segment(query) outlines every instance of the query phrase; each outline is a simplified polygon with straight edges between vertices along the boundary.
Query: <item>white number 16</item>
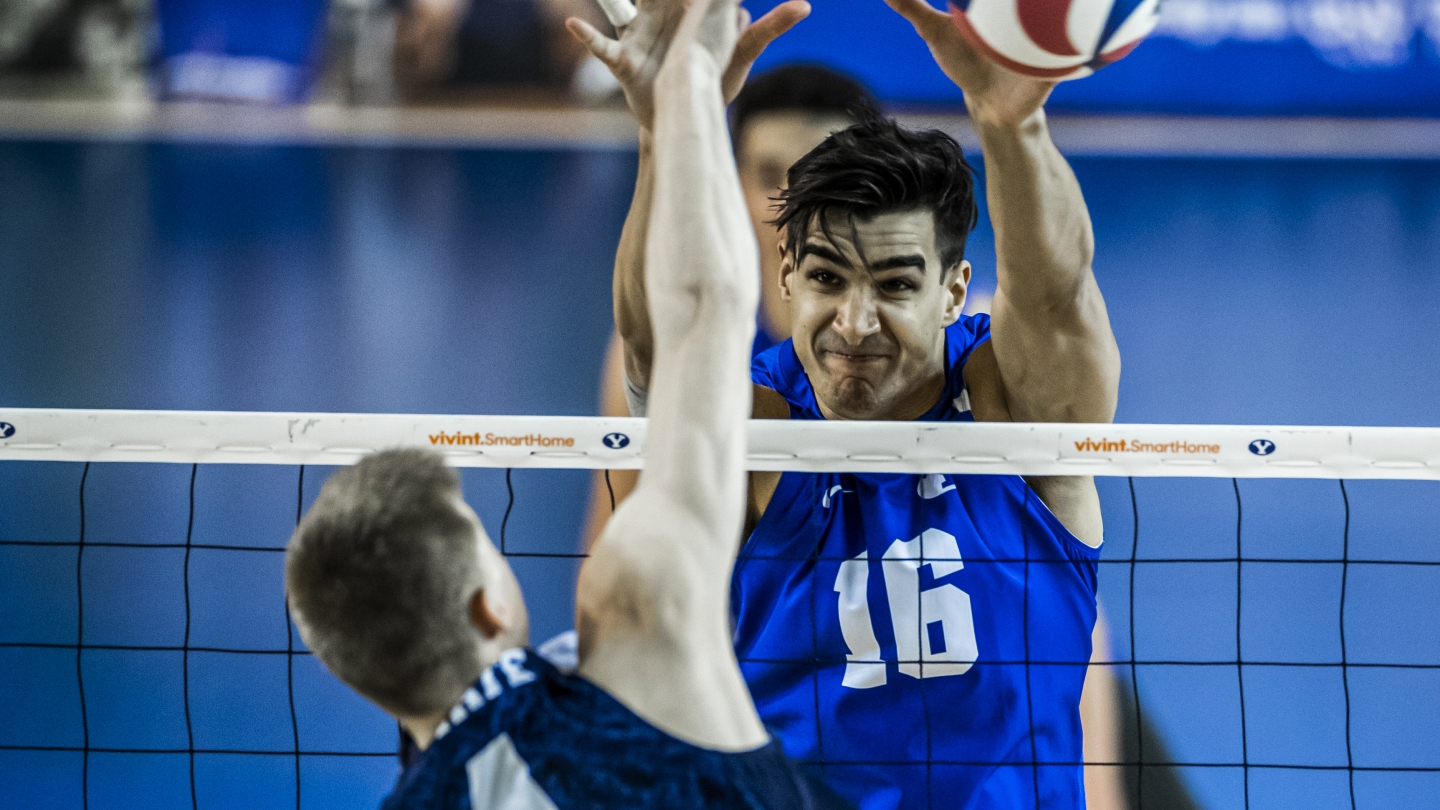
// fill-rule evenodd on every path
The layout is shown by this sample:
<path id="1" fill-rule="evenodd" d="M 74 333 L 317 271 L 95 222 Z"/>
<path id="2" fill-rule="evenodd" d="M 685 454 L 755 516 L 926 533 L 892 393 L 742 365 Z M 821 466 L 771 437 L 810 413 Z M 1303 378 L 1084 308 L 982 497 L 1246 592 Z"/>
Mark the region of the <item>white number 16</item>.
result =
<path id="1" fill-rule="evenodd" d="M 896 540 L 884 553 L 881 563 L 888 604 L 893 623 L 900 673 L 917 679 L 965 674 L 979 657 L 969 595 L 950 583 L 920 591 L 920 567 L 928 565 L 934 578 L 941 578 L 964 568 L 955 536 L 933 528 L 908 541 Z M 868 553 L 864 551 L 841 564 L 833 590 L 839 593 L 838 608 L 842 634 L 849 650 L 842 686 L 861 689 L 885 685 L 886 667 L 873 626 L 867 597 L 869 569 Z"/>

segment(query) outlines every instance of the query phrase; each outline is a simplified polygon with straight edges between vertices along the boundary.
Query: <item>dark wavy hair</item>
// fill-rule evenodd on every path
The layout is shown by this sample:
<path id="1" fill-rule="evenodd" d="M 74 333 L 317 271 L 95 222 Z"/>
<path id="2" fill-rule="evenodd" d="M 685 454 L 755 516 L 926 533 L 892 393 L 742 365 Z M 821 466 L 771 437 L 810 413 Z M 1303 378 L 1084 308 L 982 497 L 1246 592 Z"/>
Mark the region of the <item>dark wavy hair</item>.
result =
<path id="1" fill-rule="evenodd" d="M 778 215 L 773 224 L 787 229 L 787 250 L 797 259 L 804 240 L 817 220 L 822 231 L 829 237 L 828 217 L 836 212 L 853 219 L 868 220 L 882 214 L 928 208 L 935 213 L 936 246 L 945 272 L 961 263 L 968 237 L 978 222 L 974 169 L 964 157 L 961 147 L 949 135 L 937 130 L 911 131 L 872 111 L 861 110 L 857 124 L 833 134 L 789 169 L 787 186 L 777 198 Z"/>

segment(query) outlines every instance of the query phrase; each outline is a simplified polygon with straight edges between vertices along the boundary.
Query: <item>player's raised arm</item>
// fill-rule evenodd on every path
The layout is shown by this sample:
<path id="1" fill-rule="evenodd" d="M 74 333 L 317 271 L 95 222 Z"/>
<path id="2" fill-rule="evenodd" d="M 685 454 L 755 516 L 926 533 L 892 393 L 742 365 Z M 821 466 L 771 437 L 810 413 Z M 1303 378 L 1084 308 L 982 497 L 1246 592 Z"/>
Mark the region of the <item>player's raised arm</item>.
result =
<path id="1" fill-rule="evenodd" d="M 1073 172 L 1050 138 L 1043 105 L 1055 83 L 1016 74 L 981 55 L 964 39 L 950 17 L 921 0 L 886 0 L 888 4 L 913 24 L 946 74 L 961 88 L 982 148 L 987 174 L 987 201 L 996 236 L 998 287 L 993 305 L 992 344 L 1008 418 L 1018 421 L 1110 422 L 1116 408 L 1120 362 L 1104 302 L 1091 268 L 1095 245 L 1087 207 Z"/>
<path id="2" fill-rule="evenodd" d="M 633 7 L 628 0 L 606 0 L 601 4 L 619 34 L 613 41 L 582 20 L 572 18 L 566 22 L 572 34 L 609 68 L 623 89 L 628 104 L 639 124 L 639 166 L 635 191 L 617 251 L 613 286 L 615 323 L 624 343 L 624 368 L 628 380 L 641 391 L 648 390 L 654 351 L 654 339 L 645 292 L 645 268 L 654 194 L 653 136 L 655 123 L 655 82 L 684 7 L 670 0 L 643 0 Z M 810 6 L 805 0 L 786 0 L 750 25 L 744 25 L 721 78 L 725 102 L 737 96 L 756 58 L 775 39 L 809 14 Z"/>
<path id="3" fill-rule="evenodd" d="M 1120 359 L 1101 292 L 1092 271 L 1094 241 L 1089 214 L 1077 180 L 1050 137 L 1043 106 L 1055 82 L 1019 75 L 987 59 L 967 42 L 948 15 L 919 0 L 885 0 L 914 26 L 946 74 L 961 88 L 982 148 L 986 169 L 987 202 L 996 237 L 998 287 L 992 306 L 991 340 L 977 350 L 964 371 L 976 419 L 984 421 L 1111 422 L 1117 405 Z M 1089 478 L 1030 479 L 1042 499 L 1083 542 L 1098 547 L 1102 534 L 1098 497 Z"/>
<path id="4" fill-rule="evenodd" d="M 728 577 L 741 532 L 745 503 L 745 429 L 750 410 L 749 352 L 758 297 L 757 250 L 729 143 L 721 85 L 722 70 L 735 44 L 740 13 L 735 0 L 693 0 L 655 82 L 654 195 L 646 254 L 644 285 L 654 337 L 646 465 L 634 494 L 617 511 L 583 569 L 577 597 L 583 673 L 648 721 L 677 736 L 703 746 L 732 750 L 759 746 L 767 739 L 735 662 L 728 623 Z"/>

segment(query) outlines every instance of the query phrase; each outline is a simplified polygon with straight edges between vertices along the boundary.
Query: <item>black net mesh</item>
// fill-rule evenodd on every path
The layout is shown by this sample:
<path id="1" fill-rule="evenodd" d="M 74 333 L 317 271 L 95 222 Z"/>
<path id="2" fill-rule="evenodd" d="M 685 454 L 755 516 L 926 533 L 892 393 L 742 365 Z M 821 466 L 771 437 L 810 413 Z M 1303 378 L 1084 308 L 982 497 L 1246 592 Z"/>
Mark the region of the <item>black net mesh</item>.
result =
<path id="1" fill-rule="evenodd" d="M 116 540 L 113 514 L 97 515 L 97 498 L 133 499 L 147 489 L 126 490 L 123 469 L 108 470 L 102 486 L 94 474 L 106 465 L 5 463 L 7 517 L 0 519 L 8 596 L 0 597 L 0 694 L 0 759 L 14 806 L 43 793 L 46 806 L 104 807 L 126 792 L 146 791 L 148 806 L 347 806 L 379 797 L 396 774 L 396 730 L 321 670 L 298 638 L 281 595 L 283 543 L 329 470 L 267 467 L 265 486 L 248 488 L 203 465 L 142 465 L 170 470 L 157 478 L 185 492 L 179 506 L 132 504 L 131 522 L 164 521 L 183 538 L 157 531 Z M 1393 807 L 1395 798 L 1418 797 L 1420 807 L 1440 796 L 1440 645 L 1440 551 L 1436 484 L 1322 481 L 1282 482 L 1116 479 L 1103 483 L 1108 545 L 1100 563 L 1100 597 L 1112 624 L 1116 650 L 1108 662 L 1122 678 L 1122 758 L 1095 764 L 1122 769 L 1132 807 L 1201 806 L 1229 796 L 1245 806 Z M 538 591 L 533 581 L 571 581 L 582 555 L 563 541 L 515 530 L 527 517 L 556 509 L 542 477 L 568 474 L 571 492 L 588 474 L 505 470 L 502 491 L 492 477 L 481 513 L 508 558 L 551 564 L 548 580 L 522 567 L 533 612 L 568 613 L 572 595 Z M 813 763 L 821 768 L 909 768 L 925 779 L 927 805 L 947 806 L 929 787 L 934 768 L 981 764 L 938 758 L 929 743 L 947 708 L 933 705 L 921 680 L 925 756 L 918 761 L 864 762 L 827 755 L 827 732 L 816 721 Z M 230 514 L 203 514 L 217 498 L 274 501 L 286 481 L 284 518 L 233 523 L 240 536 L 225 540 Z M 1031 661 L 1028 587 L 1033 561 L 1027 543 L 1023 569 L 1027 591 L 1023 661 L 978 659 L 976 666 L 1023 666 L 1061 666 L 1084 667 L 1089 661 Z M 1187 542 L 1197 523 L 1222 524 L 1234 509 L 1229 541 Z M 844 662 L 845 651 L 823 649 L 812 621 L 812 668 Z M 1041 768 L 1080 763 L 1043 761 L 1031 736 L 1028 764 L 1038 795 Z M 1218 493 L 1223 483 L 1234 503 L 1224 507 L 1186 492 Z M 146 623 L 162 625 L 176 643 L 153 643 Z M 170 615 L 176 590 L 160 570 L 179 574 L 179 616 Z M 1363 553 L 1355 554 L 1356 509 L 1365 528 Z M 283 646 L 269 620 L 284 612 Z M 806 559 L 814 573 L 824 561 L 817 550 Z M 813 595 L 830 592 L 828 582 L 814 581 Z M 817 719 L 821 689 L 813 682 Z"/>

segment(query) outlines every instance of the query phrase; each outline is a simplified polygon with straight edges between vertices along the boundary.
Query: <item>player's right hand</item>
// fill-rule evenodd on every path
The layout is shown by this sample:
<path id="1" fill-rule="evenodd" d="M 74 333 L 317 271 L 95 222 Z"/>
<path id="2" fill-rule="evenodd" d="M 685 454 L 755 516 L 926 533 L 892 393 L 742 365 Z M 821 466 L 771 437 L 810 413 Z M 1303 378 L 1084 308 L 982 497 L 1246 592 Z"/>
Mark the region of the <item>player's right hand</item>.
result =
<path id="1" fill-rule="evenodd" d="M 1005 68 L 978 51 L 961 35 L 950 14 L 936 9 L 925 0 L 884 0 L 890 7 L 912 24 L 929 48 L 939 67 L 962 90 L 972 118 L 976 123 L 1019 124 L 1040 109 L 1057 82 L 1025 76 Z"/>
<path id="2" fill-rule="evenodd" d="M 607 37 L 585 21 L 575 18 L 567 19 L 567 28 L 592 54 L 608 67 L 623 89 L 627 102 L 643 128 L 651 129 L 654 116 L 654 82 L 685 9 L 685 4 L 679 0 L 642 0 L 631 16 L 628 9 L 629 0 L 609 0 L 601 5 L 617 29 L 618 40 Z M 743 8 L 734 18 L 734 7 L 727 3 L 712 3 L 704 25 L 737 25 L 741 30 L 722 77 L 722 89 L 727 103 L 737 95 L 755 61 L 768 45 L 808 15 L 811 7 L 806 0 L 788 0 L 752 23 Z"/>

